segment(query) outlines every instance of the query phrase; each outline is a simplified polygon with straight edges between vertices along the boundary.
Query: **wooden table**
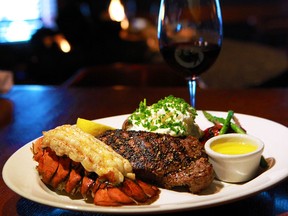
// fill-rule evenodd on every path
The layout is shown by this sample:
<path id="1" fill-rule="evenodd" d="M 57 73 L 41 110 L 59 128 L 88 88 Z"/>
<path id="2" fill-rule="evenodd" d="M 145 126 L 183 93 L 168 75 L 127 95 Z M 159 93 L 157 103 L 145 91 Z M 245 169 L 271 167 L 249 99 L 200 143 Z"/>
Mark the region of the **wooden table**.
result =
<path id="1" fill-rule="evenodd" d="M 15 151 L 33 139 L 41 135 L 42 131 L 67 123 L 75 124 L 77 117 L 89 119 L 94 119 L 116 115 L 130 113 L 138 107 L 140 101 L 145 97 L 150 104 L 155 102 L 162 98 L 171 94 L 175 96 L 181 97 L 188 101 L 188 94 L 187 89 L 183 87 L 163 88 L 114 88 L 110 87 L 92 88 L 63 88 L 47 86 L 35 86 L 14 86 L 12 90 L 8 93 L 0 96 L 0 168 L 2 169 L 5 162 Z M 269 119 L 278 122 L 288 127 L 288 88 L 285 89 L 266 89 L 222 90 L 199 90 L 197 98 L 197 109 L 224 111 L 231 109 L 238 113 L 253 115 Z M 186 212 L 177 213 L 177 215 L 205 215 L 210 213 L 223 215 L 227 214 L 240 215 L 278 215 L 288 211 L 288 180 L 285 180 L 272 188 L 242 200 L 236 201 L 218 206 Z M 86 215 L 83 213 L 58 209 L 33 202 L 21 197 L 8 188 L 4 183 L 1 174 L 0 185 L 0 215 L 40 215 Z"/>

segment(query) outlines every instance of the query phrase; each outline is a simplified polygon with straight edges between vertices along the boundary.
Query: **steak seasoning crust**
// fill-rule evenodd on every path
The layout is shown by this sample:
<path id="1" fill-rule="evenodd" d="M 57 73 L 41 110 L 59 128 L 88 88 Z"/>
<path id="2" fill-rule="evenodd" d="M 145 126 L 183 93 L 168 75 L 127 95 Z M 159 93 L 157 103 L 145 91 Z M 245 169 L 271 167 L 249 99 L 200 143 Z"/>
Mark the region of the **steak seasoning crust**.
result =
<path id="1" fill-rule="evenodd" d="M 197 138 L 191 136 L 183 137 L 174 137 L 166 134 L 162 134 L 140 131 L 128 131 L 119 129 L 117 130 L 110 130 L 105 132 L 97 138 L 113 148 L 118 153 L 125 158 L 129 160 L 137 177 L 145 181 L 167 189 L 172 189 L 176 187 L 187 187 L 191 193 L 198 193 L 210 185 L 214 178 L 214 173 L 212 165 L 209 163 L 208 158 L 204 150 L 204 146 L 199 142 Z"/>

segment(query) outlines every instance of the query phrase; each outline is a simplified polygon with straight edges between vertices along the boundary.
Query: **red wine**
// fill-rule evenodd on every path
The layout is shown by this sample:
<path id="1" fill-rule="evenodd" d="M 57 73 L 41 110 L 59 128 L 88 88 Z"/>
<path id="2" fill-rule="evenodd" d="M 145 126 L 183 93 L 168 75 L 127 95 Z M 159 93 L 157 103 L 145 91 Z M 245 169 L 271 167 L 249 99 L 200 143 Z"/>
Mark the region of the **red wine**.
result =
<path id="1" fill-rule="evenodd" d="M 209 44 L 204 46 L 200 45 L 196 45 L 192 43 L 175 43 L 168 46 L 164 46 L 160 47 L 160 51 L 163 57 L 170 66 L 176 69 L 176 71 L 182 72 L 185 77 L 197 76 L 204 72 L 214 63 L 217 58 L 221 48 L 221 46 L 217 44 Z"/>

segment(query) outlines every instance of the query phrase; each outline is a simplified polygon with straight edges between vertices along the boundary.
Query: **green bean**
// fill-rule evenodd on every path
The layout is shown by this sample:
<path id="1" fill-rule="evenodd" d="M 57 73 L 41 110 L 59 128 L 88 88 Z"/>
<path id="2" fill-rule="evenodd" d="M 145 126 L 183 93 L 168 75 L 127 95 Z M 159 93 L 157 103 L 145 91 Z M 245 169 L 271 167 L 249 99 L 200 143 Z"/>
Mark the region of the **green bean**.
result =
<path id="1" fill-rule="evenodd" d="M 236 124 L 231 122 L 230 127 L 231 125 L 232 130 L 237 133 L 244 134 L 246 134 L 246 131 L 244 130 Z"/>
<path id="2" fill-rule="evenodd" d="M 202 111 L 207 120 L 215 124 L 221 124 L 219 123 L 223 124 L 225 123 L 225 119 L 220 117 L 214 116 L 206 111 Z M 245 134 L 246 132 L 240 127 L 236 124 L 232 122 L 231 121 L 230 125 L 233 131 L 237 133 L 240 133 Z"/>
<path id="3" fill-rule="evenodd" d="M 219 135 L 224 134 L 226 133 L 230 125 L 231 120 L 234 114 L 234 111 L 230 110 L 229 109 L 227 116 L 221 129 L 219 132 Z"/>
<path id="4" fill-rule="evenodd" d="M 202 110 L 204 111 L 202 111 L 207 120 L 215 124 L 224 123 L 225 119 L 214 116 L 206 111 Z M 223 119 L 223 123 L 222 121 Z"/>

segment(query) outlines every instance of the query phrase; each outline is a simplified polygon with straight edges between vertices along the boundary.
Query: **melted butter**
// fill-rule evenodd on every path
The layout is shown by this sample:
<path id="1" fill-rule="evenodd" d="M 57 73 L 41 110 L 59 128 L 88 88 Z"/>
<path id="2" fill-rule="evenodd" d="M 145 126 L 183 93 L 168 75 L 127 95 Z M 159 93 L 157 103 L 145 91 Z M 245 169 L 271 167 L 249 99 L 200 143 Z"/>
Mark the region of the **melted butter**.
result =
<path id="1" fill-rule="evenodd" d="M 243 143 L 235 141 L 236 142 L 230 142 L 218 143 L 210 147 L 214 150 L 214 151 L 222 154 L 235 155 L 240 154 L 244 154 L 252 152 L 256 150 L 257 148 L 257 146 L 249 143 Z"/>

